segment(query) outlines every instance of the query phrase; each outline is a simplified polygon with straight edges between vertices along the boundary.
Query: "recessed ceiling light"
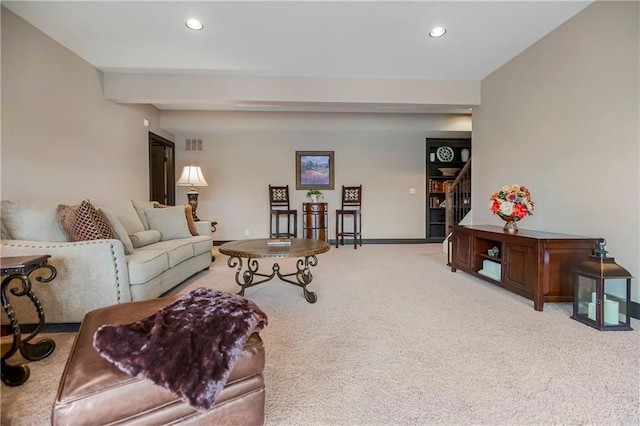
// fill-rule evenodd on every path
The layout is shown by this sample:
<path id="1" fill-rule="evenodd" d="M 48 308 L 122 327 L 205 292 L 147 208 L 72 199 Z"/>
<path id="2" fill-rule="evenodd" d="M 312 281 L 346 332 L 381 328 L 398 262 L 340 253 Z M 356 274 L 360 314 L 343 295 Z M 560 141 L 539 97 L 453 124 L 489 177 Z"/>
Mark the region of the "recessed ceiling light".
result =
<path id="1" fill-rule="evenodd" d="M 204 26 L 203 25 L 198 19 L 193 18 L 186 20 L 185 24 L 188 28 L 194 30 L 199 31 L 197 30 L 202 30 Z"/>
<path id="2" fill-rule="evenodd" d="M 443 27 L 435 27 L 429 32 L 429 36 L 435 38 L 443 36 L 446 32 L 446 29 Z"/>

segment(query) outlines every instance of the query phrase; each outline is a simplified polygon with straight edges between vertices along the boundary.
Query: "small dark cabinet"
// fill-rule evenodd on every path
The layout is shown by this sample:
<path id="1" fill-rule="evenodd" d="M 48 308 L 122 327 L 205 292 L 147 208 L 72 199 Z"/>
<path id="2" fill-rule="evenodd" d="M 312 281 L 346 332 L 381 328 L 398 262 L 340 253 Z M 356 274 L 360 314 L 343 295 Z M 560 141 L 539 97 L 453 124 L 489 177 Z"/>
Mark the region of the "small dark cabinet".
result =
<path id="1" fill-rule="evenodd" d="M 470 155 L 471 139 L 440 139 L 426 138 L 426 171 L 427 175 L 426 196 L 426 240 L 430 243 L 443 242 L 448 233 L 445 222 L 446 210 L 444 203 L 446 195 L 445 188 L 445 182 L 454 180 L 467 161 L 465 159 Z"/>
<path id="2" fill-rule="evenodd" d="M 596 246 L 598 238 L 528 230 L 520 230 L 514 234 L 505 232 L 501 226 L 482 225 L 464 226 L 453 226 L 448 258 L 452 273 L 459 269 L 525 297 L 533 300 L 535 310 L 542 311 L 545 302 L 573 302 L 574 266 L 589 257 Z"/>

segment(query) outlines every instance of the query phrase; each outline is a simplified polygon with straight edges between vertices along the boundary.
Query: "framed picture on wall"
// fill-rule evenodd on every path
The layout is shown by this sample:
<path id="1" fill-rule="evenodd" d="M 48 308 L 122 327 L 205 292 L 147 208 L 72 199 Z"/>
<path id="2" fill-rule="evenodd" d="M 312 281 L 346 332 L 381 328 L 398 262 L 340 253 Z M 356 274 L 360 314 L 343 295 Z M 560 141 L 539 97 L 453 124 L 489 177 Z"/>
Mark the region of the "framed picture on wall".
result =
<path id="1" fill-rule="evenodd" d="M 300 190 L 311 189 L 334 189 L 334 174 L 335 170 L 334 157 L 334 151 L 296 151 L 296 189 Z"/>

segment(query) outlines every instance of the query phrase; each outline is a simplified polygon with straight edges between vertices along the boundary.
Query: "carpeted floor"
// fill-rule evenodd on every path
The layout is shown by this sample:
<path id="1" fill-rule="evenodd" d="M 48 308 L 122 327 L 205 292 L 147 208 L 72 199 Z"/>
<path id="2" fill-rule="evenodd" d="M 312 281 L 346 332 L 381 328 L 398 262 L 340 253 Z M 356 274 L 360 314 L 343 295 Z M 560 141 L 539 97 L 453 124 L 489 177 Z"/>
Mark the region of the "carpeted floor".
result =
<path id="1" fill-rule="evenodd" d="M 342 247 L 318 256 L 319 265 L 312 269 L 315 278 L 309 288 L 318 294 L 317 304 L 306 303 L 300 288 L 276 280 L 247 290 L 247 295 L 269 315 L 269 324 L 261 334 L 268 354 L 265 368 L 267 425 L 317 425 L 532 424 L 631 425 L 640 423 L 640 322 L 632 320 L 633 332 L 600 332 L 570 319 L 571 304 L 546 304 L 544 312 L 533 311 L 532 302 L 463 273 L 450 273 L 440 245 L 367 245 L 357 249 Z M 73 334 L 53 334 L 59 348 L 46 360 L 30 363 L 32 377 L 24 386 L 13 388 L 2 386 L 2 425 L 49 425 L 49 413 Z M 226 265 L 227 256 L 217 254 L 211 269 L 188 280 L 177 292 L 185 293 L 198 285 L 235 292 L 234 271 Z M 292 260 L 279 261 L 284 273 L 295 266 Z M 260 267 L 270 272 L 270 261 Z"/>

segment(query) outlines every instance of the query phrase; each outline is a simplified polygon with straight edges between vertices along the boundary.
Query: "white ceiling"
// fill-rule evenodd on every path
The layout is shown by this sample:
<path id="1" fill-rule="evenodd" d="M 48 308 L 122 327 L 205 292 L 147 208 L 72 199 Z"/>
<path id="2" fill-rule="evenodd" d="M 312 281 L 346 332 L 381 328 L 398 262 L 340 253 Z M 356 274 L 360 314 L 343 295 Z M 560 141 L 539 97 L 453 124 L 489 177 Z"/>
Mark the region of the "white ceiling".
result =
<path id="1" fill-rule="evenodd" d="M 3 5 L 102 71 L 111 72 L 208 74 L 230 76 L 305 77 L 318 78 L 479 81 L 587 6 L 592 1 L 385 1 L 315 1 L 280 2 L 268 1 L 2 1 Z M 189 31 L 183 23 L 192 16 L 204 22 L 205 28 L 200 32 Z M 446 26 L 447 34 L 436 40 L 426 35 L 436 25 Z"/>

